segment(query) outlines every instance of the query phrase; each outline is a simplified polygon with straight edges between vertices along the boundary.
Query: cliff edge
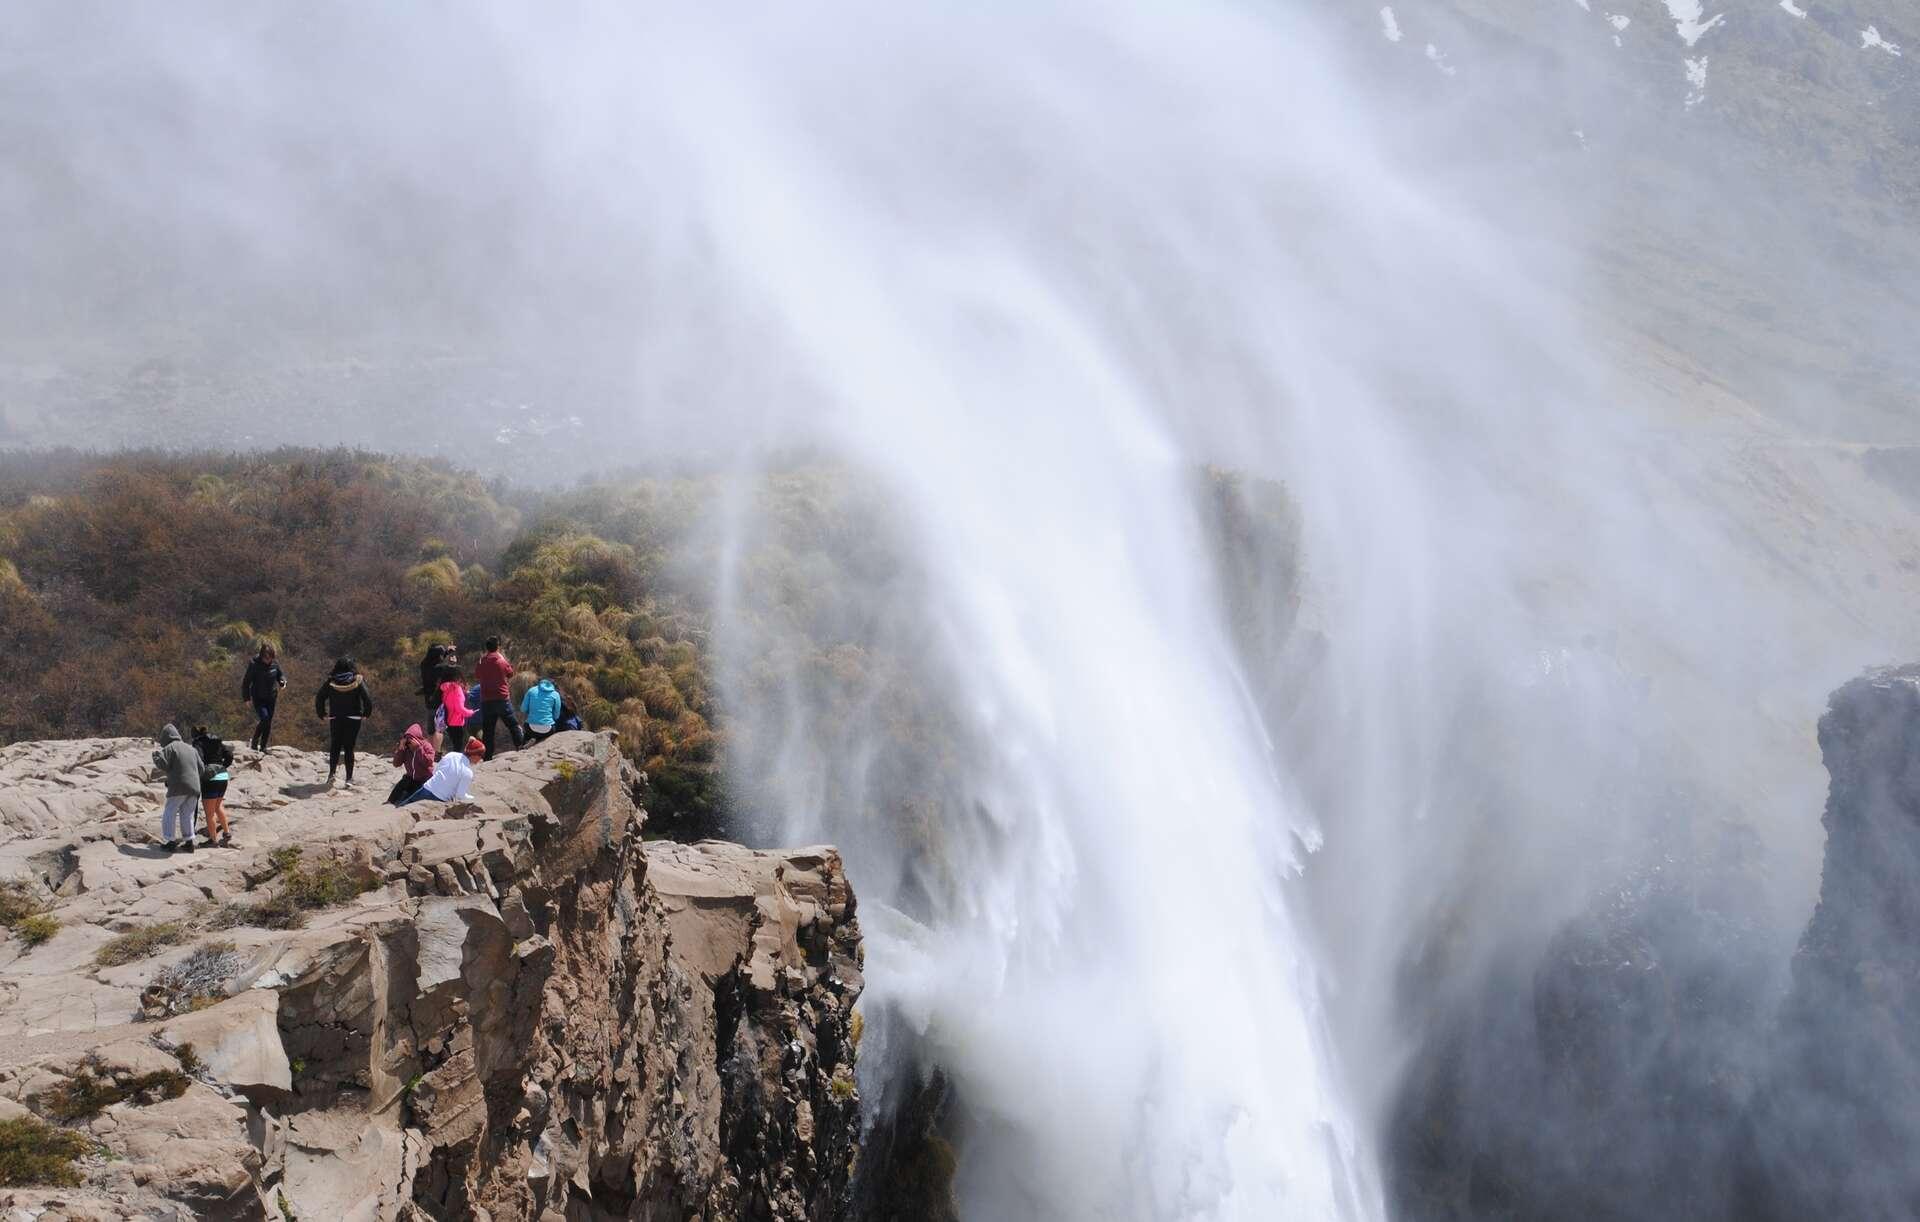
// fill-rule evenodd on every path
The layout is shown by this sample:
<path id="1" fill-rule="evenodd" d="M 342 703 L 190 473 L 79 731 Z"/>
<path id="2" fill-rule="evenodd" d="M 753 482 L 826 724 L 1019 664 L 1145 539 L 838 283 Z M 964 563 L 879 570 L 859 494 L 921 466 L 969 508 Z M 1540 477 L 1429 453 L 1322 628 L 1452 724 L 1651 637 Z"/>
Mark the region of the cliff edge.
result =
<path id="1" fill-rule="evenodd" d="M 821 1219 L 843 1203 L 860 1124 L 853 1076 L 862 954 L 854 898 L 832 848 L 760 853 L 731 844 L 646 842 L 630 769 L 609 737 L 574 732 L 477 767 L 472 801 L 389 808 L 380 791 L 323 791 L 324 759 L 282 747 L 238 764 L 228 800 L 238 847 L 171 855 L 158 847 L 160 788 L 149 780 L 151 743 L 132 739 L 23 743 L 0 752 L 0 1084 L 0 1184 L 0 1205 L 45 1218 Z"/>

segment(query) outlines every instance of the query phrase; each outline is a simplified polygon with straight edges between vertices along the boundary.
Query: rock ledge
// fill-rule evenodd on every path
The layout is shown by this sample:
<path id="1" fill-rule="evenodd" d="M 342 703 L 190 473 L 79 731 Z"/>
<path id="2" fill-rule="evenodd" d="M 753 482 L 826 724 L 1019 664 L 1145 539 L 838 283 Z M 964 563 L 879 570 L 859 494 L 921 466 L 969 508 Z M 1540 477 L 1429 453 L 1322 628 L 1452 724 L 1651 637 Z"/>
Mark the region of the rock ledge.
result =
<path id="1" fill-rule="evenodd" d="M 159 789 L 147 779 L 150 744 L 134 739 L 17 744 L 0 750 L 0 876 L 25 880 L 61 926 L 42 946 L 8 935 L 0 950 L 0 1121 L 32 1113 L 83 1132 L 97 1152 L 77 1160 L 80 1187 L 0 1189 L 0 1206 L 41 1218 L 747 1218 L 818 1219 L 836 1215 L 843 1201 L 860 1123 L 853 1075 L 861 951 L 854 899 L 834 849 L 757 853 L 732 844 L 644 842 L 631 771 L 608 737 L 575 732 L 478 767 L 472 802 L 385 807 L 384 782 L 355 793 L 322 792 L 320 758 L 281 747 L 239 763 L 228 802 L 240 848 L 168 855 L 157 848 Z M 300 929 L 233 924 L 236 913 L 293 888 L 283 848 L 302 849 L 295 871 L 321 872 L 358 898 L 308 911 Z M 96 962 L 102 946 L 127 931 L 153 932 L 163 945 L 116 967 Z"/>

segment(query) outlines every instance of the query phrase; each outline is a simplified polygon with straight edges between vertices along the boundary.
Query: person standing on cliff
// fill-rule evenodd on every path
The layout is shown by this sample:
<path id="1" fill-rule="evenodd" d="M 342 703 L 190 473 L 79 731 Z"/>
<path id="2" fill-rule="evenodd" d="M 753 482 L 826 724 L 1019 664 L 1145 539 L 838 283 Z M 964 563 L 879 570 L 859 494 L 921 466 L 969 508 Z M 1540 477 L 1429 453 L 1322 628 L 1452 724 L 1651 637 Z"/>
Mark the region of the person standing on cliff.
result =
<path id="1" fill-rule="evenodd" d="M 458 660 L 455 646 L 447 643 L 435 643 L 429 647 L 420 665 L 420 693 L 429 717 L 423 724 L 430 727 L 429 738 L 436 751 L 442 749 L 446 722 L 442 702 L 440 670 L 447 665 L 457 665 Z"/>
<path id="2" fill-rule="evenodd" d="M 337 659 L 332 673 L 315 695 L 316 715 L 330 723 L 328 788 L 333 786 L 336 773 L 344 757 L 346 788 L 352 790 L 355 761 L 355 748 L 362 721 L 374 710 L 370 692 L 353 659 L 349 656 Z"/>
<path id="3" fill-rule="evenodd" d="M 444 755 L 461 754 L 470 735 L 470 711 L 466 697 L 466 692 L 457 664 L 445 663 L 437 671 L 440 699 L 440 706 L 437 724 L 442 726 L 445 737 Z"/>
<path id="4" fill-rule="evenodd" d="M 159 747 L 152 755 L 154 766 L 164 776 L 166 796 L 162 814 L 163 848 L 167 851 L 195 852 L 195 815 L 200 800 L 202 762 L 196 750 L 184 740 L 176 726 L 170 723 L 155 737 Z"/>
<path id="5" fill-rule="evenodd" d="M 495 729 L 498 722 L 505 722 L 516 750 L 525 745 L 522 732 L 513 710 L 510 684 L 515 670 L 500 650 L 500 640 L 497 636 L 486 639 L 486 652 L 476 665 L 475 673 L 480 685 L 480 713 L 485 759 L 493 759 L 495 752 Z"/>
<path id="6" fill-rule="evenodd" d="M 279 693 L 286 685 L 286 677 L 277 663 L 277 652 L 271 644 L 262 641 L 255 657 L 248 663 L 242 685 L 242 703 L 251 706 L 257 719 L 249 746 L 264 753 L 268 749 L 273 717 Z"/>
<path id="7" fill-rule="evenodd" d="M 204 726 L 195 726 L 192 744 L 201 762 L 201 801 L 202 825 L 208 847 L 232 847 L 229 821 L 226 814 L 224 803 L 231 777 L 230 770 L 234 759 L 232 749 Z"/>

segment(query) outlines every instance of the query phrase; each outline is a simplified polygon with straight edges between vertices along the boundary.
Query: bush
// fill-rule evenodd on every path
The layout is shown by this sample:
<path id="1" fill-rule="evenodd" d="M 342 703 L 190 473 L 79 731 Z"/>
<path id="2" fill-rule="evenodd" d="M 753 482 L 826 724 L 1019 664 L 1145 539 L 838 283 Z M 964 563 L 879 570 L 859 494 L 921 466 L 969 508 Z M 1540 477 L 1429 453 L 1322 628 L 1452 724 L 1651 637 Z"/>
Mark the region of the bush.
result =
<path id="1" fill-rule="evenodd" d="M 100 948 L 95 957 L 95 962 L 101 966 L 120 966 L 149 957 L 164 948 L 184 941 L 188 934 L 187 926 L 180 922 L 162 922 L 137 927 L 116 936 Z"/>
<path id="2" fill-rule="evenodd" d="M 91 1151 L 92 1143 L 80 1134 L 53 1127 L 36 1118 L 25 1117 L 0 1122 L 0 1187 L 76 1187 L 82 1179 L 72 1162 Z"/>
<path id="3" fill-rule="evenodd" d="M 45 913 L 41 913 L 25 917 L 13 924 L 12 932 L 30 947 L 35 947 L 51 939 L 57 932 L 60 927 L 60 921 L 55 916 Z"/>
<path id="4" fill-rule="evenodd" d="M 26 918 L 44 911 L 46 904 L 38 887 L 32 880 L 18 877 L 0 880 L 0 924 L 10 928 Z"/>
<path id="5" fill-rule="evenodd" d="M 182 1071 L 162 1070 L 142 1075 L 102 1075 L 97 1060 L 84 1066 L 60 1086 L 32 1097 L 31 1102 L 46 1116 L 65 1124 L 90 1119 L 109 1106 L 128 1101 L 145 1106 L 176 1098 L 185 1093 L 191 1081 Z"/>
<path id="6" fill-rule="evenodd" d="M 183 959 L 162 969 L 142 995 L 142 1010 L 149 1018 L 171 1017 L 205 1007 L 224 998 L 226 985 L 246 964 L 231 941 L 214 941 L 204 943 Z"/>
<path id="7" fill-rule="evenodd" d="M 275 851 L 270 859 L 276 864 L 282 893 L 301 909 L 319 909 L 347 902 L 371 888 L 337 859 L 331 859 L 317 866 L 304 865 L 301 861 L 302 850 L 296 846 Z"/>
<path id="8" fill-rule="evenodd" d="M 379 884 L 372 880 L 363 881 L 350 868 L 333 858 L 315 867 L 303 864 L 303 850 L 298 846 L 286 846 L 270 852 L 268 860 L 273 871 L 268 880 L 278 884 L 268 897 L 249 903 L 230 903 L 214 915 L 209 928 L 222 929 L 243 925 L 280 930 L 303 928 L 308 912 L 345 903 Z"/>

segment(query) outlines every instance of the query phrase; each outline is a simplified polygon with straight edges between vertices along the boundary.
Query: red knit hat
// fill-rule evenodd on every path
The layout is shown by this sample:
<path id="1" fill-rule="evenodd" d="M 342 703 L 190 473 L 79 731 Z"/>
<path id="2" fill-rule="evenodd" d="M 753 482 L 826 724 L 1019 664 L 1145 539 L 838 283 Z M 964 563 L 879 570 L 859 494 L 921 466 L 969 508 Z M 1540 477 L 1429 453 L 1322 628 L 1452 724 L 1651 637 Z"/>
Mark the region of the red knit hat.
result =
<path id="1" fill-rule="evenodd" d="M 485 751 L 484 741 L 476 737 L 470 737 L 464 746 L 464 752 L 469 758 L 469 763 L 478 763 L 484 759 Z"/>

